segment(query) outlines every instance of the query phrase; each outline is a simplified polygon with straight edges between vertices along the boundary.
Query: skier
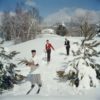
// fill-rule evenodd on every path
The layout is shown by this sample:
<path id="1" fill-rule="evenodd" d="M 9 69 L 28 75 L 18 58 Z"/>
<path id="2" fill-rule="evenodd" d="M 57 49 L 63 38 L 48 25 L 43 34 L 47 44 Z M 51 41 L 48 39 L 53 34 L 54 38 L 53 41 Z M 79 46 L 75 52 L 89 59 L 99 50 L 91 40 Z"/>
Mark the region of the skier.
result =
<path id="1" fill-rule="evenodd" d="M 66 48 L 66 52 L 68 56 L 70 52 L 70 42 L 66 37 L 65 39 L 65 43 L 64 44 Z"/>
<path id="2" fill-rule="evenodd" d="M 39 64 L 34 62 L 34 60 L 37 60 L 33 58 L 36 56 L 36 50 L 31 50 L 32 56 L 33 61 L 32 62 L 28 62 L 27 61 L 26 66 L 29 66 L 31 68 L 29 73 L 26 79 L 31 82 L 31 86 L 30 90 L 25 94 L 29 94 L 34 87 L 36 83 L 38 86 L 37 94 L 38 94 L 42 85 L 41 76 L 39 73 L 37 74 L 38 73 L 34 74 L 33 71 L 34 71 L 38 68 Z"/>
<path id="3" fill-rule="evenodd" d="M 48 41 L 50 40 L 46 40 L 45 49 L 46 49 L 47 57 L 47 62 L 49 63 L 50 62 L 51 54 L 51 47 L 54 51 L 54 48 L 50 42 Z"/>

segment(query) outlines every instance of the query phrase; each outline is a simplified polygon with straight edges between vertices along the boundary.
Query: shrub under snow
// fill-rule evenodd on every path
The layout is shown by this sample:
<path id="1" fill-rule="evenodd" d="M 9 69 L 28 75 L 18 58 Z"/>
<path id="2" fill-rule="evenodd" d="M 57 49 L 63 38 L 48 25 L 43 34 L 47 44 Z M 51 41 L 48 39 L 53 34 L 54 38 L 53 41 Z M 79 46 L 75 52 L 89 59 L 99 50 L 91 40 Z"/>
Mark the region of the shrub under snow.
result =
<path id="1" fill-rule="evenodd" d="M 84 88 L 87 89 L 91 87 L 97 87 L 99 83 L 100 77 L 100 63 L 99 63 L 96 61 L 100 55 L 100 52 L 95 49 L 100 45 L 100 42 L 94 39 L 95 35 L 94 30 L 93 32 L 92 27 L 89 26 L 88 23 L 85 22 L 81 27 L 81 30 L 84 35 L 85 35 L 83 41 L 82 39 L 81 44 L 77 43 L 73 43 L 74 46 L 75 44 L 77 48 L 76 52 L 74 49 L 72 50 L 73 56 L 71 60 L 72 61 L 67 61 L 67 66 L 68 66 L 64 72 L 63 73 L 62 78 L 67 79 L 65 80 L 69 80 L 69 82 L 73 85 L 74 85 L 79 88 L 82 89 Z M 59 75 L 61 74 L 59 70 L 58 76 Z"/>

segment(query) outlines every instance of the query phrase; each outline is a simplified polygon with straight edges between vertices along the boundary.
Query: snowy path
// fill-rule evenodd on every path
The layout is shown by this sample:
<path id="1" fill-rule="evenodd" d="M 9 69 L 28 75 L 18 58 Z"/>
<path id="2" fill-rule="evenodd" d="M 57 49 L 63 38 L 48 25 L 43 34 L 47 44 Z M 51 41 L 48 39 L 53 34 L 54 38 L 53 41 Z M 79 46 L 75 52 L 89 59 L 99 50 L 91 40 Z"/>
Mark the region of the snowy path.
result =
<path id="1" fill-rule="evenodd" d="M 66 55 L 62 56 L 58 53 L 60 53 L 58 49 L 55 53 L 55 51 L 53 52 L 52 53 L 52 58 L 51 62 L 47 65 L 48 64 L 43 64 L 41 67 L 42 71 L 41 69 L 41 74 L 43 82 L 43 88 L 40 93 L 41 95 L 43 92 L 43 96 L 44 94 L 47 95 L 59 95 L 57 94 L 62 95 L 62 91 L 63 93 L 65 88 L 65 91 L 67 86 L 63 83 L 59 82 L 59 80 L 58 80 L 56 72 L 59 68 L 60 67 L 64 67 L 62 65 L 63 61 L 61 60 L 63 60 L 65 56 Z M 52 94 L 52 90 L 53 92 L 55 94 Z M 64 90 L 61 90 L 62 89 Z"/>
<path id="2" fill-rule="evenodd" d="M 52 56 L 51 60 L 52 59 L 50 63 L 48 65 L 47 62 L 42 60 L 40 64 L 40 66 L 36 71 L 35 73 L 39 72 L 41 74 L 42 80 L 43 85 L 40 92 L 40 95 L 44 95 L 46 96 L 50 95 L 48 96 L 52 95 L 63 95 L 63 93 L 64 91 L 66 95 L 67 85 L 62 82 L 59 82 L 56 72 L 59 68 L 60 67 L 64 67 L 63 61 L 64 62 L 65 55 L 61 55 L 60 53 L 61 53 L 60 51 L 64 52 L 61 50 L 63 50 L 62 48 L 57 50 L 56 51 L 52 51 Z M 32 92 L 29 94 L 32 95 Z M 40 59 L 41 61 L 41 56 Z M 33 93 L 34 95 L 34 90 Z M 53 94 L 52 93 L 53 90 Z"/>

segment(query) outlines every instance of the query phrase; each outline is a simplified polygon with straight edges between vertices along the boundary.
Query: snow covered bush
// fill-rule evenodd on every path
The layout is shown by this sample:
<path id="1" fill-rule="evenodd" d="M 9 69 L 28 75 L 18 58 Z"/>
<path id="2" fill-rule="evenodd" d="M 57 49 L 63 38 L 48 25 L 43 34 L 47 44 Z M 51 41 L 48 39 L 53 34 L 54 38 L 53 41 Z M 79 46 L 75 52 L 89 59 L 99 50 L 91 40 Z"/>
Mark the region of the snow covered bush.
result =
<path id="1" fill-rule="evenodd" d="M 19 53 L 15 51 L 9 52 L 7 48 L 6 50 L 3 46 L 2 48 L 2 43 L 0 43 L 0 94 L 5 90 L 7 90 L 13 88 L 15 83 L 17 83 L 17 79 L 18 75 L 14 68 L 17 66 L 13 63 L 13 61 L 12 60 L 15 55 Z"/>
<path id="2" fill-rule="evenodd" d="M 86 32 L 84 36 L 84 38 L 81 42 L 81 44 L 77 43 L 72 45 L 77 45 L 77 51 L 72 50 L 73 56 L 72 60 L 67 62 L 67 66 L 68 66 L 65 71 L 62 78 L 65 78 L 71 82 L 69 83 L 71 83 L 77 87 L 79 87 L 81 89 L 85 88 L 86 89 L 91 88 L 89 87 L 94 87 L 98 86 L 99 82 L 98 80 L 100 79 L 100 63 L 97 62 L 98 57 L 100 56 L 100 52 L 95 49 L 100 45 L 100 42 L 94 39 L 95 35 L 95 34 L 92 30 L 92 28 L 88 25 L 89 24 L 85 22 L 81 28 L 81 29 L 83 33 Z"/>

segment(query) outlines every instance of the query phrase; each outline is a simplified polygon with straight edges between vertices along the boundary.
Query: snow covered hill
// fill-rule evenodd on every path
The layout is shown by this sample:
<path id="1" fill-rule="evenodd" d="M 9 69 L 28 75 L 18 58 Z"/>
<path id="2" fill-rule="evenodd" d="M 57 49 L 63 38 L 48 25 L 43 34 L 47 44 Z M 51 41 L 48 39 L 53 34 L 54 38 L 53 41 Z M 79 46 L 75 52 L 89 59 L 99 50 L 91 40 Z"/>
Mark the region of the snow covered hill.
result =
<path id="1" fill-rule="evenodd" d="M 36 49 L 37 51 L 37 57 L 39 64 L 39 68 L 34 71 L 34 75 L 35 73 L 39 73 L 41 74 L 42 82 L 43 85 L 38 96 L 61 96 L 65 96 L 65 99 L 72 100 L 100 100 L 99 91 L 100 93 L 100 87 L 88 89 L 89 90 L 83 89 L 82 89 L 70 86 L 69 84 L 68 86 L 68 82 L 59 81 L 56 72 L 57 71 L 60 69 L 61 70 L 63 70 L 67 68 L 66 62 L 71 59 L 73 58 L 72 53 L 71 51 L 70 56 L 66 56 L 66 53 L 64 45 L 64 41 L 65 37 L 61 37 L 56 35 L 50 34 L 46 34 L 42 35 L 39 35 L 36 39 L 26 42 L 14 46 L 10 46 L 9 48 L 12 52 L 12 50 L 15 50 L 21 53 L 19 54 L 18 54 L 14 60 L 14 62 L 18 63 L 18 59 L 24 59 L 22 58 L 31 59 L 31 51 L 32 49 Z M 29 81 L 26 81 L 18 85 L 15 85 L 13 89 L 14 90 L 9 91 L 4 93 L 2 99 L 3 97 L 8 100 L 8 95 L 9 96 L 25 95 L 30 88 L 31 85 Z M 47 63 L 44 59 L 46 55 L 44 51 L 45 47 L 45 42 L 48 38 L 53 45 L 55 49 L 55 51 L 52 51 L 51 61 L 48 65 Z M 74 43 L 72 42 L 80 42 L 81 40 L 81 38 L 79 37 L 67 37 L 71 42 L 71 50 L 74 50 L 78 48 L 72 44 Z M 27 76 L 30 70 L 30 68 L 25 66 L 26 65 L 19 65 L 17 69 L 20 69 L 22 74 L 26 76 Z M 37 90 L 37 85 L 31 92 L 29 95 L 31 96 L 25 97 L 25 100 L 27 98 L 30 100 L 32 100 L 32 97 L 35 96 L 35 97 L 37 96 L 35 93 Z M 99 40 L 99 38 L 95 38 L 98 40 Z M 10 97 L 9 99 L 12 100 Z"/>

